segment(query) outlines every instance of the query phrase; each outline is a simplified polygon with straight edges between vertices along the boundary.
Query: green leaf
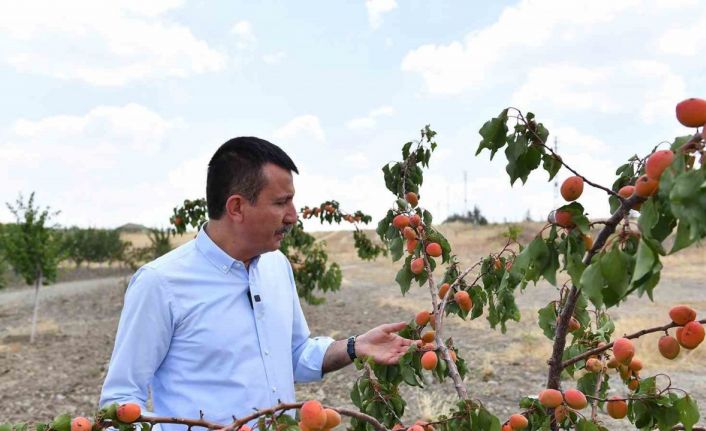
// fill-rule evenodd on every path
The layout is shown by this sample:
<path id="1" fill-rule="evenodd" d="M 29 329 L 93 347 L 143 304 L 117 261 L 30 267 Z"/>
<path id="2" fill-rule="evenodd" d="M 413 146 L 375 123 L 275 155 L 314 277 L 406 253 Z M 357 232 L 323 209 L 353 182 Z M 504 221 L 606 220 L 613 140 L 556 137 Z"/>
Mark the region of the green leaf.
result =
<path id="1" fill-rule="evenodd" d="M 405 263 L 402 267 L 398 272 L 395 279 L 399 285 L 402 293 L 404 296 L 408 292 L 411 286 L 411 282 L 414 278 L 414 274 L 409 270 L 410 266 L 411 256 L 408 256 Z"/>
<path id="2" fill-rule="evenodd" d="M 491 152 L 491 161 L 497 151 L 505 145 L 505 137 L 508 131 L 506 123 L 507 121 L 507 108 L 501 112 L 500 115 L 486 122 L 479 131 L 482 139 L 476 152 L 476 157 L 485 148 L 489 149 Z"/>
<path id="3" fill-rule="evenodd" d="M 581 277 L 580 282 L 581 289 L 596 307 L 601 307 L 603 304 L 603 288 L 606 284 L 606 282 L 602 275 L 599 261 L 595 261 L 585 269 Z"/>
<path id="4" fill-rule="evenodd" d="M 561 163 L 561 159 L 549 153 L 542 154 L 543 164 L 543 168 L 548 172 L 549 176 L 548 181 L 551 181 L 556 175 L 560 169 L 562 165 Z"/>
<path id="5" fill-rule="evenodd" d="M 676 402 L 675 405 L 679 412 L 680 421 L 684 427 L 685 431 L 691 431 L 700 418 L 700 415 L 696 401 L 694 400 L 687 394 Z"/>
<path id="6" fill-rule="evenodd" d="M 653 268 L 657 262 L 657 256 L 651 248 L 645 242 L 641 240 L 636 254 L 636 264 L 631 283 L 633 283 L 641 279 L 651 273 Z"/>
<path id="7" fill-rule="evenodd" d="M 539 319 L 538 323 L 540 327 L 543 331 L 545 336 L 550 340 L 554 340 L 555 335 L 556 321 L 557 316 L 555 307 L 554 302 L 550 302 L 544 307 L 538 311 Z"/>
<path id="8" fill-rule="evenodd" d="M 397 237 L 393 239 L 390 243 L 389 249 L 391 254 L 391 257 L 394 262 L 398 261 L 403 255 L 404 241 L 401 236 L 397 236 Z"/>

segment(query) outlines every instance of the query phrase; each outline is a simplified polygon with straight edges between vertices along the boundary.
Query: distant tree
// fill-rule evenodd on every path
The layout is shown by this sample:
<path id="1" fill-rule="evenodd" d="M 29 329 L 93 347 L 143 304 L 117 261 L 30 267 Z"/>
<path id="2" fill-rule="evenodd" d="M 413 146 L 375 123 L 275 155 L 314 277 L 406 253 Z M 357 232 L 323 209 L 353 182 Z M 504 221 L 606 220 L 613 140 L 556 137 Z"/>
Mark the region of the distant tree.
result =
<path id="1" fill-rule="evenodd" d="M 477 205 L 474 205 L 473 211 L 468 211 L 466 215 L 458 214 L 453 214 L 446 219 L 444 223 L 454 222 L 458 221 L 459 222 L 472 224 L 477 225 L 487 225 L 488 221 L 485 216 L 482 215 L 481 211 Z"/>
<path id="2" fill-rule="evenodd" d="M 524 220 L 526 222 L 531 222 L 533 221 L 531 215 L 530 210 L 528 209 L 525 215 Z"/>
<path id="3" fill-rule="evenodd" d="M 120 232 L 116 230 L 97 229 L 93 228 L 84 229 L 73 227 L 62 232 L 62 246 L 66 253 L 68 259 L 74 262 L 77 268 L 84 262 L 101 263 L 106 262 L 110 264 L 114 261 L 121 261 L 124 254 L 129 243 L 124 241 L 120 238 Z"/>
<path id="4" fill-rule="evenodd" d="M 48 225 L 52 217 L 59 213 L 50 211 L 48 207 L 42 210 L 34 204 L 34 191 L 25 205 L 22 195 L 17 199 L 15 207 L 7 203 L 9 209 L 16 218 L 16 224 L 5 225 L 0 236 L 0 246 L 4 251 L 5 257 L 16 273 L 20 275 L 28 285 L 34 284 L 35 288 L 34 307 L 30 343 L 34 343 L 39 301 L 39 286 L 55 281 L 57 273 L 57 267 L 60 260 L 61 241 L 57 231 Z"/>

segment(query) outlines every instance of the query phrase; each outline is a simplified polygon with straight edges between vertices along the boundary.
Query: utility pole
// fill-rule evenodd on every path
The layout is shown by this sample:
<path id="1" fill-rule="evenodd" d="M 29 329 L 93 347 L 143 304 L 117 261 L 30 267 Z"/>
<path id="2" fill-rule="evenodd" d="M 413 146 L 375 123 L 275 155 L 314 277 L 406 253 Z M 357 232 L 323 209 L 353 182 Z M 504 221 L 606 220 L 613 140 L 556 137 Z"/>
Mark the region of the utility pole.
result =
<path id="1" fill-rule="evenodd" d="M 559 200 L 558 195 L 559 197 L 559 188 L 558 179 L 555 175 L 554 182 L 554 195 L 553 208 L 557 208 Z M 554 146 L 553 151 L 554 149 L 555 154 L 558 154 L 558 138 L 554 136 Z"/>
<path id="2" fill-rule="evenodd" d="M 466 216 L 468 212 L 467 197 L 467 171 L 464 170 L 463 174 L 464 182 L 464 209 L 463 216 Z"/>

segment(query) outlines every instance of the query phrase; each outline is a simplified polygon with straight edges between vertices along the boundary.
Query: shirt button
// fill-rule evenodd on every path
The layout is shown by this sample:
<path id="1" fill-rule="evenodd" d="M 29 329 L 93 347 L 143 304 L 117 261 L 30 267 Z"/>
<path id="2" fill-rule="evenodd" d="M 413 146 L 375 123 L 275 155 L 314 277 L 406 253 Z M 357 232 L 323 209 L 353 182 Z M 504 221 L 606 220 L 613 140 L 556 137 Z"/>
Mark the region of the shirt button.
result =
<path id="1" fill-rule="evenodd" d="M 265 355 L 269 355 L 269 350 L 265 350 Z"/>
<path id="2" fill-rule="evenodd" d="M 223 265 L 222 268 L 223 270 L 227 270 L 228 268 L 228 266 L 227 265 Z"/>
<path id="3" fill-rule="evenodd" d="M 272 392 L 276 392 L 276 387 L 272 387 Z"/>

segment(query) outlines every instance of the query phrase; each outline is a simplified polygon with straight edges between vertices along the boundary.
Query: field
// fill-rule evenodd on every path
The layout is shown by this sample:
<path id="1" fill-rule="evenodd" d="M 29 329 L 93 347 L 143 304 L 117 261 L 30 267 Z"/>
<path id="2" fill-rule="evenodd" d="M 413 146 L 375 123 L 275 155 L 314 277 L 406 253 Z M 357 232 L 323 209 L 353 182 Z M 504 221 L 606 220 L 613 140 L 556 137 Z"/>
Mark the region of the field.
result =
<path id="1" fill-rule="evenodd" d="M 77 272 L 65 267 L 60 284 L 42 288 L 38 340 L 33 346 L 28 343 L 31 318 L 32 288 L 12 286 L 0 292 L 0 421 L 28 421 L 47 420 L 59 412 L 93 415 L 111 351 L 125 287 L 130 274 L 118 268 L 94 268 Z M 452 336 L 471 372 L 466 378 L 470 394 L 502 418 L 516 411 L 519 396 L 537 393 L 546 383 L 546 362 L 552 346 L 536 325 L 537 310 L 555 297 L 555 287 L 545 284 L 528 287 L 517 299 L 522 312 L 522 322 L 509 324 L 507 335 L 491 329 L 483 316 L 471 322 L 450 317 L 446 326 L 446 336 Z M 404 298 L 393 278 L 399 265 L 383 257 L 372 263 L 363 262 L 356 257 L 350 232 L 317 233 L 319 240 L 326 241 L 331 259 L 342 266 L 344 279 L 341 291 L 327 295 L 326 304 L 319 306 L 303 306 L 313 335 L 327 335 L 338 339 L 362 332 L 378 324 L 412 319 L 417 311 L 430 306 L 428 289 L 414 286 Z M 611 313 L 616 319 L 617 335 L 668 322 L 667 309 L 676 303 L 689 303 L 703 317 L 706 312 L 706 301 L 702 272 L 706 265 L 706 249 L 698 246 L 663 260 L 665 268 L 653 302 L 646 298 L 632 297 Z M 701 404 L 702 418 L 706 411 L 706 348 L 684 353 L 672 362 L 659 356 L 656 346 L 659 334 L 650 334 L 637 341 L 637 354 L 645 364 L 642 376 L 663 372 L 670 375 L 674 386 L 688 390 Z M 451 224 L 440 227 L 464 263 L 473 263 L 486 254 L 502 247 L 507 226 L 495 225 L 480 228 Z M 426 390 L 404 388 L 408 404 L 405 419 L 412 420 L 445 411 L 457 397 L 450 383 L 439 385 L 430 381 Z M 351 382 L 358 376 L 353 366 L 326 376 L 322 384 L 299 385 L 299 399 L 316 398 L 327 404 L 350 407 L 349 394 Z M 523 225 L 522 243 L 526 243 L 542 226 L 530 223 Z M 616 421 L 601 415 L 610 430 L 632 429 Z M 136 236 L 132 241 L 138 245 L 144 239 Z M 624 393 L 615 376 L 618 394 Z"/>

